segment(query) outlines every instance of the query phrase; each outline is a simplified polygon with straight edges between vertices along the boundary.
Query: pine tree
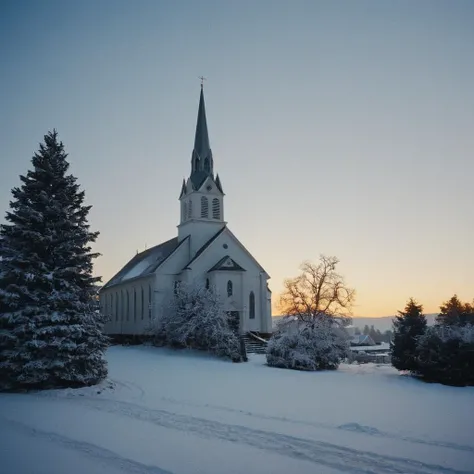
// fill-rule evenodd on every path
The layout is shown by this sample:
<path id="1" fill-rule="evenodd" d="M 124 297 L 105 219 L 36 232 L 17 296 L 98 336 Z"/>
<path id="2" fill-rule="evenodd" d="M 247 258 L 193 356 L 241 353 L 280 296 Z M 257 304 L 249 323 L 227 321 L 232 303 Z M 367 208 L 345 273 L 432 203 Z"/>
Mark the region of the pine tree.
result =
<path id="1" fill-rule="evenodd" d="M 399 370 L 406 370 L 416 372 L 418 367 L 416 354 L 417 340 L 425 331 L 427 323 L 423 311 L 423 307 L 416 302 L 413 298 L 409 299 L 403 312 L 399 311 L 393 322 L 394 333 L 393 334 L 393 339 L 391 343 L 391 357 L 392 365 Z"/>
<path id="2" fill-rule="evenodd" d="M 33 168 L 21 177 L 22 185 L 12 190 L 13 198 L 6 216 L 7 224 L 0 225 L 0 390 L 10 390 L 90 385 L 97 383 L 107 375 L 107 367 L 103 356 L 108 340 L 102 333 L 103 317 L 94 309 L 93 295 L 99 278 L 92 276 L 92 260 L 99 255 L 91 252 L 90 244 L 96 240 L 99 232 L 90 232 L 87 217 L 91 206 L 84 206 L 85 193 L 80 190 L 75 177 L 67 174 L 69 166 L 62 142 L 58 142 L 57 131 L 48 133 L 32 159 Z"/>
<path id="3" fill-rule="evenodd" d="M 436 324 L 447 325 L 458 325 L 462 326 L 468 324 L 474 324 L 474 304 L 464 303 L 460 301 L 457 295 L 455 295 L 440 306 L 440 313 L 436 319 Z"/>
<path id="4" fill-rule="evenodd" d="M 367 325 L 365 325 L 363 331 L 363 335 L 369 335 L 370 331 L 369 326 Z"/>

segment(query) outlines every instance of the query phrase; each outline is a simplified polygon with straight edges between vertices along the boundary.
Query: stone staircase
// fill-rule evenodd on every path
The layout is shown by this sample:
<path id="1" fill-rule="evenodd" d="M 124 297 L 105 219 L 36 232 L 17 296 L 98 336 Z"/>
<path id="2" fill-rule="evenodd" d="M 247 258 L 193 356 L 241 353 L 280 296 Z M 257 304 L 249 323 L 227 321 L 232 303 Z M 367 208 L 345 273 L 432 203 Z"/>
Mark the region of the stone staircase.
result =
<path id="1" fill-rule="evenodd" d="M 247 353 L 264 354 L 266 353 L 267 342 L 266 341 L 251 333 L 247 333 L 241 336 L 245 344 L 246 351 Z"/>

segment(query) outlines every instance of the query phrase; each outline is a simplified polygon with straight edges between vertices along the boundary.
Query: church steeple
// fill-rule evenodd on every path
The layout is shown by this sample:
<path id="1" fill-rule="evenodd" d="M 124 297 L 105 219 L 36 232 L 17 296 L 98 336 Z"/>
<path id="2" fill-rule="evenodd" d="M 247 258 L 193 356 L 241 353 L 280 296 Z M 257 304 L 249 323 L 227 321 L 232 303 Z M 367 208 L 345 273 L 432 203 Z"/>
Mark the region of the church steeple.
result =
<path id="1" fill-rule="evenodd" d="M 205 107 L 203 88 L 203 84 L 201 84 L 201 89 L 196 128 L 194 146 L 191 163 L 191 180 L 195 189 L 199 188 L 207 177 L 213 177 L 213 161 L 212 152 L 210 146 Z"/>

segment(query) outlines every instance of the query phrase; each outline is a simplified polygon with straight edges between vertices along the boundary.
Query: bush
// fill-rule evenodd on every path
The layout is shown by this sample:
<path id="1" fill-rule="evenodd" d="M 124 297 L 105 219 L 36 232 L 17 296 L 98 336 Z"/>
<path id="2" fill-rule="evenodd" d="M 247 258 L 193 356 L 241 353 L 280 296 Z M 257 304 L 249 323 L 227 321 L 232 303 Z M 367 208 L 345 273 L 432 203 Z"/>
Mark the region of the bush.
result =
<path id="1" fill-rule="evenodd" d="M 274 336 L 270 339 L 267 349 L 267 362 L 269 366 L 299 370 L 315 371 L 320 370 L 333 370 L 337 369 L 342 360 L 349 354 L 349 343 L 344 331 L 340 328 L 329 318 L 328 320 L 315 321 L 309 325 L 294 321 L 287 325 L 282 325 Z"/>
<path id="2" fill-rule="evenodd" d="M 474 385 L 474 326 L 470 324 L 463 326 L 455 326 L 437 325 L 427 328 L 426 332 L 418 339 L 417 352 L 417 359 L 418 365 L 417 374 L 428 381 L 435 382 L 439 382 L 448 385 L 461 386 Z"/>
<path id="3" fill-rule="evenodd" d="M 218 294 L 213 291 L 198 285 L 188 285 L 181 283 L 170 299 L 168 307 L 163 316 L 156 321 L 154 329 L 157 344 L 180 348 L 187 347 L 207 351 L 220 357 L 229 358 L 236 362 L 241 361 L 240 344 L 238 334 L 231 329 L 229 316 L 223 308 L 222 302 Z"/>

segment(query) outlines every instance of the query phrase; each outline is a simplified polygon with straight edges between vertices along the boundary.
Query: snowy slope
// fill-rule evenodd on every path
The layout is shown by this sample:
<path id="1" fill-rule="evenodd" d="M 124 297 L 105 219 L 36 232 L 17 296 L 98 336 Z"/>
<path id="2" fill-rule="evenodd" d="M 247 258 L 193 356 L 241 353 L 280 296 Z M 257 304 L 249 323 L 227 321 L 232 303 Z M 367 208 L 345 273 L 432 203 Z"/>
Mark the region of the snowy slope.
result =
<path id="1" fill-rule="evenodd" d="M 343 366 L 335 373 L 305 373 L 265 367 L 263 356 L 253 356 L 248 364 L 234 364 L 190 352 L 177 352 L 149 347 L 113 347 L 108 352 L 110 379 L 99 387 L 75 390 L 59 390 L 27 395 L 0 394 L 0 473 L 44 474 L 121 473 L 152 474 L 303 473 L 398 473 L 409 474 L 474 472 L 474 389 L 427 384 L 400 375 L 393 368 L 373 365 Z"/>

